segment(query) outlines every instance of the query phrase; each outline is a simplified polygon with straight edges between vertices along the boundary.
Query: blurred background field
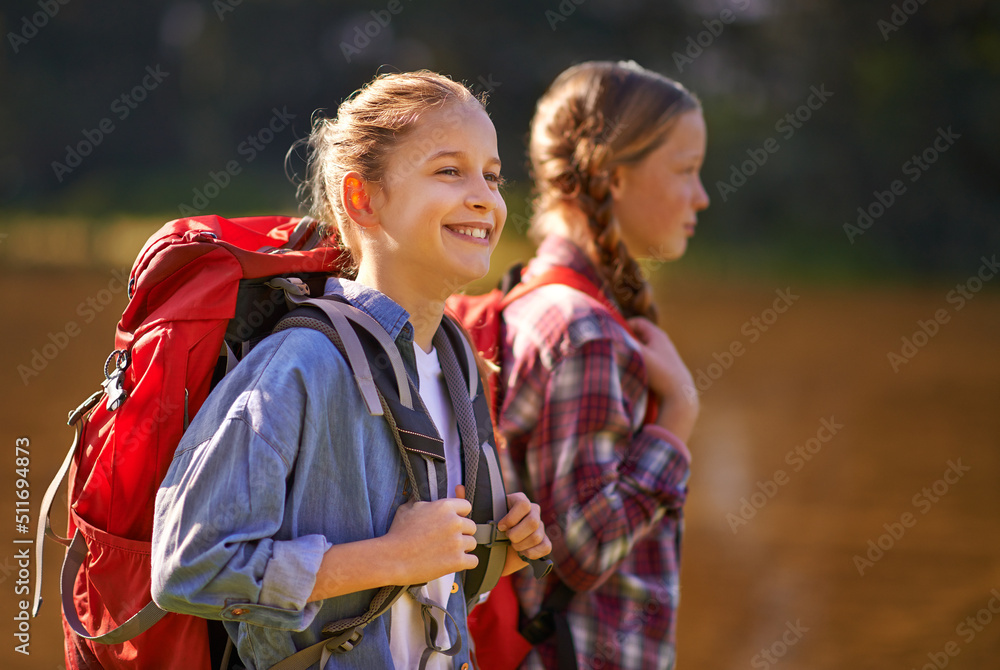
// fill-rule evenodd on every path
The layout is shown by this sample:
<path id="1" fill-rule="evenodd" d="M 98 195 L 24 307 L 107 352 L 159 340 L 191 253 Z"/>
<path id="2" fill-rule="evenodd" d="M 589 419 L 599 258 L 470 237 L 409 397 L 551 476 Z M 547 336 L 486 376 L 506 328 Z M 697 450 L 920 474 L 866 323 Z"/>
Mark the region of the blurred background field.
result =
<path id="1" fill-rule="evenodd" d="M 96 388 L 126 299 L 119 280 L 143 242 L 160 224 L 189 210 L 231 216 L 298 211 L 284 156 L 318 107 L 330 110 L 377 71 L 430 67 L 491 93 L 490 109 L 500 136 L 510 217 L 490 276 L 470 290 L 484 290 L 508 264 L 531 254 L 523 229 L 530 214 L 523 145 L 533 102 L 559 70 L 584 59 L 630 58 L 684 82 L 704 100 L 710 145 L 702 178 L 712 199 L 684 260 L 651 269 L 665 326 L 702 386 L 702 415 L 691 444 L 694 460 L 684 548 L 678 668 L 944 668 L 1000 668 L 1000 613 L 989 611 L 993 588 L 1000 592 L 1000 336 L 1000 294 L 989 270 L 1000 247 L 1000 126 L 1000 8 L 983 0 L 918 3 L 596 0 L 486 5 L 403 0 L 387 25 L 377 24 L 388 3 L 219 2 L 67 3 L 31 33 L 40 5 L 26 2 L 0 8 L 0 304 L 4 318 L 0 418 L 10 457 L 0 477 L 0 513 L 13 518 L 14 439 L 30 438 L 33 524 L 43 490 L 71 441 L 65 415 Z M 44 610 L 32 623 L 31 656 L 14 653 L 18 574 L 14 543 L 0 550 L 0 667 L 56 669 L 61 665 L 56 546 L 48 547 Z M 34 352 L 53 342 L 66 342 L 43 369 L 31 368 Z M 101 137 L 74 168 L 70 153 Z M 292 117 L 280 131 L 262 133 L 276 116 Z M 814 88 L 832 93 L 824 102 L 808 106 Z M 906 190 L 880 208 L 896 179 Z M 958 139 L 929 151 L 948 128 Z M 781 295 L 792 296 L 785 312 L 773 311 Z M 12 521 L 0 538 L 20 538 Z M 961 478 L 945 472 L 960 460 Z M 240 172 L 221 177 L 233 160 Z M 898 530 L 907 512 L 916 523 Z"/>

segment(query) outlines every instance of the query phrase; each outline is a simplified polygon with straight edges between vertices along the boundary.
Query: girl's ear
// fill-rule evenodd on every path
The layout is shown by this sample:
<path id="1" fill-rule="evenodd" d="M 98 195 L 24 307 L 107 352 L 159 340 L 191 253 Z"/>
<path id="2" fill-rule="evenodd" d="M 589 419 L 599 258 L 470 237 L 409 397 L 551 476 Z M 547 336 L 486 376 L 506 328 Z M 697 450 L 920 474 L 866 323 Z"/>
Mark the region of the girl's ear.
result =
<path id="1" fill-rule="evenodd" d="M 371 186 L 358 172 L 347 172 L 342 181 L 341 195 L 344 208 L 350 219 L 355 223 L 364 228 L 371 227 L 377 224 L 377 216 L 372 206 Z"/>
<path id="2" fill-rule="evenodd" d="M 620 197 L 624 175 L 623 177 L 624 166 L 618 165 L 612 169 L 609 180 L 609 191 L 613 200 L 617 201 Z"/>

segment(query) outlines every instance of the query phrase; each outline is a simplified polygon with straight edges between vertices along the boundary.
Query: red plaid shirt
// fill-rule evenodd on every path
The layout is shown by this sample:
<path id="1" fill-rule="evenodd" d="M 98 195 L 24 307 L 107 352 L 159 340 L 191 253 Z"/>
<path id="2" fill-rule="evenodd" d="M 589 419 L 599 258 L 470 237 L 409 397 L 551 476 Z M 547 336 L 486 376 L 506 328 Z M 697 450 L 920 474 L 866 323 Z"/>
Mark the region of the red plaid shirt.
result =
<path id="1" fill-rule="evenodd" d="M 513 302 L 504 310 L 503 401 L 498 424 L 508 443 L 509 489 L 524 490 L 539 504 L 554 548 L 552 556 L 559 578 L 577 592 L 567 611 L 580 669 L 673 668 L 681 532 L 690 458 L 685 444 L 662 427 L 643 423 L 649 393 L 645 367 L 636 342 L 594 299 L 563 285 L 546 285 Z M 563 238 L 548 237 L 528 267 L 526 278 L 554 265 L 568 266 L 600 286 L 603 280 L 581 250 Z M 523 570 L 514 577 L 522 605 L 529 616 L 536 614 L 548 587 Z M 550 639 L 529 656 L 524 668 L 555 668 L 554 639 Z"/>

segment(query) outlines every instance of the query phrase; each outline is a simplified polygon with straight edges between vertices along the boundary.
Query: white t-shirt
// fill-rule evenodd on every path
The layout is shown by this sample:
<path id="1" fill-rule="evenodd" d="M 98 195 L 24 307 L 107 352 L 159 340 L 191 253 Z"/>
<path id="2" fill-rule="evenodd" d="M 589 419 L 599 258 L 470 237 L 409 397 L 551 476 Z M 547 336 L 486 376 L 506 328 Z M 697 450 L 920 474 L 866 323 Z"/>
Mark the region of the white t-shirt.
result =
<path id="1" fill-rule="evenodd" d="M 432 347 L 431 353 L 426 353 L 415 343 L 414 348 L 419 379 L 420 395 L 443 440 L 446 459 L 449 497 L 454 497 L 455 486 L 463 482 L 457 422 L 436 352 Z M 420 614 L 420 604 L 407 592 L 390 608 L 390 650 L 396 668 L 418 668 L 420 658 L 426 647 L 424 624 Z M 433 581 L 421 588 L 422 596 L 445 608 L 451 593 L 452 586 L 455 582 L 455 574 L 451 573 Z M 445 614 L 433 608 L 432 613 L 438 624 L 437 646 L 447 649 L 452 643 L 444 624 Z M 435 652 L 429 657 L 427 669 L 444 670 L 452 667 L 451 658 Z"/>

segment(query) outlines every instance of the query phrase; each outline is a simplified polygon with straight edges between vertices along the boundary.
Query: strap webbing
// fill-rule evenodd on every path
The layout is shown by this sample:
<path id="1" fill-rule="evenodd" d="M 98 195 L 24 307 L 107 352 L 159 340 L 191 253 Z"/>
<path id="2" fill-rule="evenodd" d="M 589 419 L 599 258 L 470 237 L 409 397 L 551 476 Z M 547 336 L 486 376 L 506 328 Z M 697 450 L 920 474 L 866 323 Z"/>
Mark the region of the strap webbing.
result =
<path id="1" fill-rule="evenodd" d="M 228 374 L 235 368 L 239 361 L 229 344 L 224 338 L 220 353 L 220 357 L 225 356 L 226 360 L 226 367 L 225 374 Z"/>
<path id="2" fill-rule="evenodd" d="M 61 537 L 51 530 L 50 520 L 51 506 L 57 492 L 65 478 L 73 459 L 80 437 L 80 426 L 75 426 L 75 436 L 71 446 L 63 462 L 43 496 L 39 513 L 40 517 L 36 532 L 35 544 L 36 562 L 35 588 L 33 608 L 33 616 L 38 616 L 42 601 L 43 562 L 44 554 L 44 539 L 47 534 L 65 547 L 71 544 L 71 539 Z"/>
<path id="3" fill-rule="evenodd" d="M 323 633 L 332 636 L 301 650 L 273 666 L 271 670 L 304 670 L 318 662 L 323 669 L 331 655 L 350 651 L 362 639 L 364 628 L 372 621 L 385 613 L 406 590 L 405 586 L 390 585 L 381 588 L 374 596 L 367 611 L 361 615 L 328 623 L 323 628 Z M 412 491 L 418 491 L 415 475 L 407 452 L 400 437 L 398 426 L 387 402 L 373 382 L 372 384 L 380 407 L 379 414 L 385 417 L 398 450 L 405 466 Z M 325 333 L 343 355 L 347 356 L 343 337 L 333 337 L 343 333 L 314 318 L 297 316 L 284 318 L 274 330 L 280 330 L 291 327 L 307 327 Z M 344 321 L 344 326 L 357 339 L 352 327 Z M 357 370 L 353 366 L 357 360 L 347 357 L 357 377 Z M 367 358 L 362 350 L 360 360 L 367 364 Z M 407 390 L 409 390 L 409 377 L 404 377 Z M 393 343 L 392 350 L 398 355 L 398 351 Z M 332 304 L 344 304 L 333 301 L 323 301 Z M 324 313 L 329 316 L 329 312 L 324 309 Z"/>
<path id="4" fill-rule="evenodd" d="M 301 296 L 286 295 L 294 305 L 316 307 L 325 313 L 336 330 L 344 340 L 347 355 L 352 362 L 357 358 L 359 367 L 353 368 L 370 411 L 373 409 L 374 396 L 371 392 L 375 387 L 368 362 L 356 334 L 347 324 L 348 319 L 365 329 L 380 345 L 392 366 L 401 403 L 408 409 L 413 409 L 413 402 L 407 376 L 401 355 L 386 331 L 375 319 L 358 309 L 342 301 L 328 298 L 318 298 L 312 299 Z"/>
<path id="5" fill-rule="evenodd" d="M 568 286 L 587 295 L 602 305 L 623 328 L 631 334 L 632 330 L 618 306 L 613 302 L 589 279 L 583 274 L 564 266 L 553 266 L 528 280 L 514 286 L 504 297 L 501 304 L 502 309 L 515 300 L 532 291 L 542 286 L 555 284 Z"/>
<path id="6" fill-rule="evenodd" d="M 424 624 L 425 648 L 420 658 L 419 670 L 424 670 L 432 653 L 440 653 L 451 658 L 456 655 L 462 650 L 462 640 L 460 634 L 454 644 L 448 648 L 437 645 L 435 641 L 439 632 L 437 620 L 433 616 L 432 610 L 436 609 L 442 611 L 453 623 L 457 631 L 458 626 L 450 612 L 439 604 L 422 595 L 420 591 L 421 587 L 411 587 L 408 591 L 409 595 L 414 598 L 420 606 L 420 612 Z"/>
<path id="7" fill-rule="evenodd" d="M 79 636 L 87 640 L 103 644 L 116 644 L 133 638 L 146 631 L 166 615 L 166 612 L 158 607 L 151 601 L 137 613 L 121 625 L 104 634 L 91 636 L 80 621 L 73 599 L 73 589 L 76 577 L 88 553 L 86 542 L 82 533 L 77 529 L 66 555 L 61 572 L 61 596 L 64 616 L 68 625 Z"/>
<path id="8" fill-rule="evenodd" d="M 35 538 L 36 565 L 35 591 L 33 601 L 32 616 L 38 616 L 42 601 L 43 564 L 44 552 L 44 539 L 46 535 L 68 548 L 72 539 L 60 536 L 52 530 L 50 518 L 52 503 L 69 470 L 81 436 L 81 430 L 78 424 L 82 417 L 96 405 L 105 392 L 101 390 L 94 393 L 69 414 L 67 424 L 74 427 L 75 433 L 69 450 L 62 464 L 50 483 L 42 499 L 39 512 L 40 516 Z"/>
<path id="9" fill-rule="evenodd" d="M 478 439 L 478 429 L 472 404 L 472 397 L 475 393 L 475 386 L 470 396 L 468 382 L 460 367 L 450 339 L 443 328 L 439 328 L 434 337 L 433 342 L 438 354 L 449 395 L 457 418 L 464 459 L 464 481 L 466 498 L 470 503 L 474 501 L 480 454 L 480 443 Z M 474 363 L 470 369 L 470 375 L 478 373 Z"/>
<path id="10" fill-rule="evenodd" d="M 507 549 L 510 543 L 504 532 L 497 530 L 497 536 L 491 546 L 485 575 L 477 593 L 469 597 L 470 600 L 477 600 L 481 594 L 493 588 L 499 580 L 506 562 Z M 482 445 L 482 449 L 490 476 L 492 492 L 499 491 L 501 495 L 493 494 L 493 513 L 494 523 L 499 522 L 508 512 L 501 471 L 496 456 L 489 443 Z"/>

